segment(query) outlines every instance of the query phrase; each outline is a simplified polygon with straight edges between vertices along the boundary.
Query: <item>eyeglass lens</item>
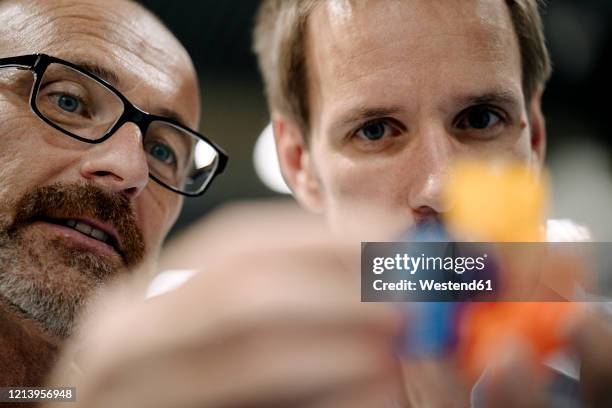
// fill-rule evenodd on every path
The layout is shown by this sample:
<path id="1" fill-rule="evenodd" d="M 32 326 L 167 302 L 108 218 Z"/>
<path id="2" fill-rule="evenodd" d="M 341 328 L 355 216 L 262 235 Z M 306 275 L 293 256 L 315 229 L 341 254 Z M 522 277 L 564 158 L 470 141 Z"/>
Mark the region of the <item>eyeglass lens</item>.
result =
<path id="1" fill-rule="evenodd" d="M 42 76 L 35 100 L 35 104 L 41 115 L 60 129 L 82 138 L 94 141 L 103 138 L 115 125 L 123 113 L 124 105 L 122 101 L 113 91 L 97 81 L 65 65 L 52 63 L 47 68 Z M 183 192 L 195 194 L 202 191 L 213 177 L 219 161 L 219 154 L 212 146 L 188 131 L 165 121 L 154 121 L 149 126 L 143 140 L 144 148 L 151 174 L 163 184 Z"/>

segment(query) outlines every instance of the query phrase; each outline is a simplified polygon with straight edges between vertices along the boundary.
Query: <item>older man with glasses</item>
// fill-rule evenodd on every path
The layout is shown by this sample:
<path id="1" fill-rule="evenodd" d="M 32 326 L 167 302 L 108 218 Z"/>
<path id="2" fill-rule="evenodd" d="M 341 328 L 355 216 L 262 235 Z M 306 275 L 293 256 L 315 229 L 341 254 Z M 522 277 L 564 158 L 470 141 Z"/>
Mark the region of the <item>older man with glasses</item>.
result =
<path id="1" fill-rule="evenodd" d="M 40 385 L 56 357 L 57 348 L 74 331 L 74 322 L 93 291 L 118 275 L 128 275 L 136 266 L 154 270 L 163 240 L 178 216 L 184 196 L 202 195 L 225 166 L 228 158 L 216 144 L 192 129 L 199 127 L 200 105 L 196 75 L 187 52 L 157 18 L 134 2 L 119 0 L 101 2 L 92 0 L 9 0 L 0 2 L 0 205 L 0 362 L 0 386 Z"/>

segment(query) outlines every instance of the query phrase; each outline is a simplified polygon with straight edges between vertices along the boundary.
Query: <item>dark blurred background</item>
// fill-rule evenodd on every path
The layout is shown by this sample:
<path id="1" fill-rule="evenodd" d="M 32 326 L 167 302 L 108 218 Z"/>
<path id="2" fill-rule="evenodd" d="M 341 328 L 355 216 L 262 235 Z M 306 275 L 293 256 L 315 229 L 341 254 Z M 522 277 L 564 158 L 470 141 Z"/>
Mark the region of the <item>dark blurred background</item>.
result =
<path id="1" fill-rule="evenodd" d="M 607 212 L 612 202 L 612 167 L 610 163 L 612 142 L 608 134 L 611 81 L 612 31 L 609 23 L 612 19 L 612 0 L 551 0 L 544 15 L 548 41 L 555 67 L 555 72 L 545 95 L 544 107 L 548 128 L 548 161 L 554 184 L 554 206 L 551 214 L 556 217 L 570 217 L 591 227 L 599 239 L 612 240 L 612 219 Z M 230 200 L 271 196 L 276 195 L 260 181 L 253 166 L 253 147 L 260 133 L 269 121 L 261 82 L 251 47 L 251 31 L 255 12 L 259 4 L 257 0 L 223 1 L 213 0 L 144 0 L 139 1 L 158 15 L 184 44 L 192 56 L 200 76 L 203 98 L 202 132 L 221 144 L 231 156 L 229 167 L 204 197 L 186 200 L 184 209 L 174 233 L 220 204 Z"/>

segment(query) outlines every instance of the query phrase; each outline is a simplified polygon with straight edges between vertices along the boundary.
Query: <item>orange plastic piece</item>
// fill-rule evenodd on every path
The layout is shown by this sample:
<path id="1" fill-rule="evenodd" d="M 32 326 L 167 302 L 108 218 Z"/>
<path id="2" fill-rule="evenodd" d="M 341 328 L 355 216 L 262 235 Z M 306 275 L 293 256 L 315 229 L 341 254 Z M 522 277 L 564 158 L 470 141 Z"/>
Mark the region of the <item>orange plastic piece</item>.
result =
<path id="1" fill-rule="evenodd" d="M 469 305 L 462 318 L 459 330 L 460 341 L 458 351 L 460 365 L 470 377 L 477 378 L 489 361 L 503 353 L 505 345 L 514 340 L 524 340 L 530 345 L 535 356 L 539 360 L 543 360 L 553 351 L 565 345 L 563 329 L 566 322 L 581 311 L 580 304 L 571 302 L 500 302 L 496 303 L 476 303 Z"/>

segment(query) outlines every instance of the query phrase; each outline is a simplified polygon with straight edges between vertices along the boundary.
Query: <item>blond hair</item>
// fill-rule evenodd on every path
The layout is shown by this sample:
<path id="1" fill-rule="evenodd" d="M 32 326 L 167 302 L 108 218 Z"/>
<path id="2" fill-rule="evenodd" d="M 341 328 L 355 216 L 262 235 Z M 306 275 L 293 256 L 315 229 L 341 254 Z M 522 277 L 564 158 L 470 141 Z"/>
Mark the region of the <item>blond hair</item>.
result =
<path id="1" fill-rule="evenodd" d="M 256 19 L 253 48 L 258 58 L 259 66 L 263 77 L 270 110 L 279 112 L 289 116 L 296 121 L 302 131 L 307 135 L 309 127 L 308 82 L 307 65 L 305 61 L 307 27 L 308 19 L 313 9 L 324 0 L 264 0 L 259 9 Z M 541 0 L 505 0 L 509 8 L 514 28 L 518 38 L 522 60 L 523 90 L 526 102 L 530 102 L 532 96 L 537 89 L 544 86 L 551 73 L 551 63 L 545 40 L 542 20 L 540 14 Z"/>

